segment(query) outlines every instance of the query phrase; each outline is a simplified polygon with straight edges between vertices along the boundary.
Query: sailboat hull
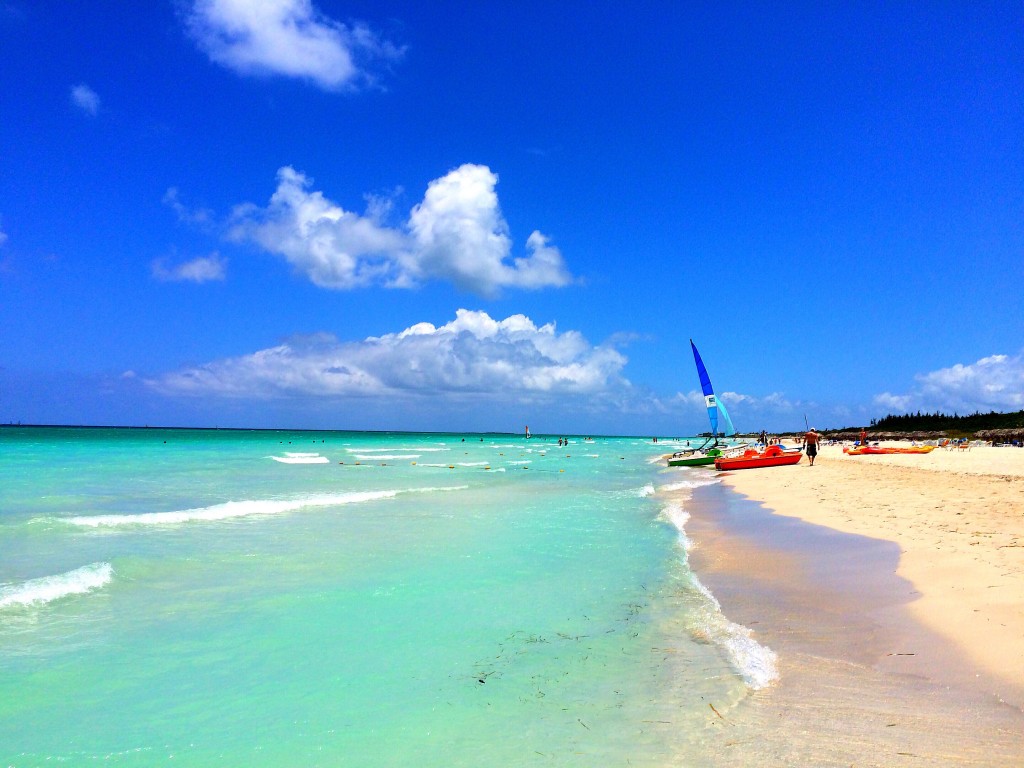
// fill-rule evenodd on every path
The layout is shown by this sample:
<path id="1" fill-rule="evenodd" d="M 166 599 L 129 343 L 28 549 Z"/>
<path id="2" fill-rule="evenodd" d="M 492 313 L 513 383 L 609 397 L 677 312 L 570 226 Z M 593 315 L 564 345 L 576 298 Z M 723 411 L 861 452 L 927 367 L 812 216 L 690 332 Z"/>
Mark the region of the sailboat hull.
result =
<path id="1" fill-rule="evenodd" d="M 711 466 L 718 458 L 729 457 L 736 455 L 748 447 L 748 443 L 742 443 L 737 445 L 727 446 L 723 449 L 717 448 L 710 448 L 706 450 L 689 450 L 666 456 L 667 465 L 671 467 L 684 466 Z"/>
<path id="2" fill-rule="evenodd" d="M 712 453 L 689 456 L 674 457 L 670 456 L 667 460 L 667 465 L 671 467 L 704 466 L 708 466 L 714 464 L 716 459 L 720 457 L 721 453 L 716 450 L 712 456 Z"/>

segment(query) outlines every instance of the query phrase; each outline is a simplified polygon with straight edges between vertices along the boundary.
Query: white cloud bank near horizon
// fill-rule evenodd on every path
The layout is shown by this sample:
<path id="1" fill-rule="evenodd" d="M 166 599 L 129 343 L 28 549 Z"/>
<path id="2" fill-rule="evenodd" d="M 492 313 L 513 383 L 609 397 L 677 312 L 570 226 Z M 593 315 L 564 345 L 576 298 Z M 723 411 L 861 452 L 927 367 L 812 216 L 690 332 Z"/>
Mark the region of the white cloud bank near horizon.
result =
<path id="1" fill-rule="evenodd" d="M 915 376 L 917 386 L 903 395 L 885 392 L 873 398 L 875 405 L 902 413 L 919 411 L 967 414 L 976 412 L 1003 411 L 1015 411 L 1024 409 L 1024 351 L 1014 356 L 998 354 L 982 358 L 971 364 L 959 364 Z"/>
<path id="2" fill-rule="evenodd" d="M 459 309 L 454 320 L 438 327 L 423 321 L 401 331 L 358 341 L 342 341 L 328 333 L 289 339 L 278 346 L 177 371 L 146 381 L 151 388 L 166 395 L 195 395 L 263 399 L 279 397 L 383 397 L 494 398 L 499 402 L 534 396 L 598 394 L 630 387 L 621 374 L 627 358 L 610 346 L 592 345 L 577 331 L 558 332 L 553 322 L 539 326 L 521 313 L 496 321 L 485 312 Z"/>
<path id="3" fill-rule="evenodd" d="M 789 429 L 801 429 L 807 416 L 810 425 L 820 428 L 837 428 L 867 424 L 871 418 L 882 418 L 890 413 L 935 412 L 965 415 L 977 412 L 1012 412 L 1024 410 L 1024 351 L 1015 356 L 1000 354 L 985 357 L 972 364 L 955 364 L 946 368 L 915 375 L 917 386 L 905 394 L 883 393 L 861 403 L 827 403 L 791 397 L 779 391 L 763 395 L 752 395 L 726 391 L 719 394 L 740 432 L 758 432 L 764 426 L 787 423 Z M 687 392 L 679 392 L 664 402 L 664 410 L 677 412 L 687 410 L 704 411 L 703 394 L 695 389 Z"/>
<path id="4" fill-rule="evenodd" d="M 346 25 L 323 14 L 308 0 L 195 0 L 185 18 L 188 31 L 196 43 L 214 62 L 243 75 L 278 75 L 309 80 L 324 90 L 339 90 L 375 81 L 369 68 L 375 64 L 392 62 L 403 56 L 403 49 L 385 40 L 364 24 Z"/>
<path id="5" fill-rule="evenodd" d="M 513 258 L 511 238 L 495 192 L 499 177 L 485 165 L 465 164 L 428 184 L 423 200 L 414 206 L 406 222 L 399 226 L 390 226 L 383 220 L 391 206 L 385 201 L 373 200 L 364 215 L 348 211 L 311 188 L 312 179 L 290 167 L 282 167 L 277 174 L 278 185 L 265 208 L 250 203 L 235 207 L 228 235 L 235 242 L 251 242 L 270 253 L 284 257 L 300 273 L 320 287 L 343 290 L 379 285 L 394 288 L 410 288 L 432 280 L 448 280 L 462 290 L 492 298 L 504 288 L 534 289 L 565 286 L 573 282 L 560 253 L 539 230 L 531 233 L 526 242 L 527 255 Z"/>
<path id="6" fill-rule="evenodd" d="M 705 432 L 703 395 L 695 390 L 664 397 L 632 383 L 625 375 L 627 359 L 611 342 L 594 345 L 576 330 L 559 332 L 554 322 L 539 325 L 521 313 L 499 320 L 482 311 L 458 309 L 455 319 L 439 326 L 424 321 L 398 331 L 359 340 L 341 340 L 329 332 L 291 338 L 274 347 L 142 379 L 148 390 L 170 397 L 217 397 L 242 402 L 288 401 L 317 411 L 322 405 L 346 400 L 386 405 L 387 411 L 399 426 L 414 412 L 419 419 L 446 413 L 447 407 L 473 405 L 482 417 L 504 413 L 508 405 L 522 406 L 531 412 L 561 413 L 563 420 L 615 424 L 626 433 L 676 434 L 683 422 Z M 860 404 L 829 404 L 794 398 L 780 391 L 758 396 L 726 391 L 720 394 L 740 432 L 802 429 L 805 413 L 818 429 L 852 426 L 883 415 L 879 408 L 967 413 L 977 410 L 1024 410 L 1024 355 L 992 355 L 969 365 L 959 364 L 915 377 L 921 386 L 906 395 L 883 394 Z"/>

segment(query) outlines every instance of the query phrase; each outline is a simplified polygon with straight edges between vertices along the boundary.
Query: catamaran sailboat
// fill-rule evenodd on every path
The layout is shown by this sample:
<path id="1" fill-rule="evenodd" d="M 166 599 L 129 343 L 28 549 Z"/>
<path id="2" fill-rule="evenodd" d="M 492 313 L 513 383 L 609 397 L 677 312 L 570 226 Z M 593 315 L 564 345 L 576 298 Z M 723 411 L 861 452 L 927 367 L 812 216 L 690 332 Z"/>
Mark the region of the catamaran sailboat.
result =
<path id="1" fill-rule="evenodd" d="M 677 452 L 666 457 L 668 466 L 697 466 L 714 464 L 715 459 L 745 448 L 747 444 L 731 444 L 719 439 L 719 414 L 724 422 L 722 437 L 734 436 L 736 432 L 725 406 L 716 396 L 706 369 L 697 349 L 691 338 L 690 342 L 698 374 L 701 384 L 712 430 L 712 436 L 698 447 Z"/>

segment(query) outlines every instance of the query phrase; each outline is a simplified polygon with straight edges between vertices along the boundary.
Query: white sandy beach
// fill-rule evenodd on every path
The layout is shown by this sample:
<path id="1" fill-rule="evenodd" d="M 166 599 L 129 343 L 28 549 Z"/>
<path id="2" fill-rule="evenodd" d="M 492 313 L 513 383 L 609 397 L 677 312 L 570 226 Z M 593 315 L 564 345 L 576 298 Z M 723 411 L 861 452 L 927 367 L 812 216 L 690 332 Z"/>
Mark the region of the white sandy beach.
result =
<path id="1" fill-rule="evenodd" d="M 931 657 L 926 650 L 914 654 L 917 671 L 938 680 L 984 678 L 994 694 L 1017 707 L 1024 707 L 1024 450 L 984 446 L 952 451 L 938 449 L 927 455 L 847 456 L 839 446 L 824 446 L 813 468 L 804 460 L 798 467 L 730 473 L 724 482 L 748 497 L 762 502 L 773 511 L 840 531 L 893 541 L 901 550 L 896 573 L 911 583 L 915 592 L 907 607 L 918 622 L 956 645 L 967 664 L 958 664 L 941 655 Z"/>
<path id="2" fill-rule="evenodd" d="M 777 652 L 780 679 L 723 717 L 709 716 L 715 765 L 913 766 L 1021 766 L 1024 749 L 1024 450 L 985 447 L 955 452 L 938 450 L 926 455 L 846 456 L 840 446 L 825 446 L 812 468 L 805 458 L 797 466 L 719 473 L 726 487 L 710 486 L 681 501 L 692 514 L 685 530 L 694 543 L 689 561 L 729 618 L 752 630 L 753 638 Z"/>

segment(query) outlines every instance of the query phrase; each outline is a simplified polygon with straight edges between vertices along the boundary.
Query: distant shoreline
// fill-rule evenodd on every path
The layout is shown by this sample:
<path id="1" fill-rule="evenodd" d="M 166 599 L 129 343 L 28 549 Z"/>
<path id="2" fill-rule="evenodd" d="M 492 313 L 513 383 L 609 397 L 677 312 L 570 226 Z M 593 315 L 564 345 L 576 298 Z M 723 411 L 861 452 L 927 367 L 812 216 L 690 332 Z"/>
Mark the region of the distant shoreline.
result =
<path id="1" fill-rule="evenodd" d="M 523 432 L 493 431 L 406 430 L 402 429 L 311 428 L 291 427 L 203 427 L 181 426 L 121 425 L 51 424 L 36 424 L 2 423 L 0 429 L 66 429 L 95 430 L 239 432 L 308 433 L 336 433 L 434 435 L 464 436 L 468 435 L 524 438 Z M 617 435 L 597 433 L 553 432 L 532 432 L 530 439 L 545 437 L 556 438 L 562 436 L 584 439 L 599 438 L 614 438 L 651 440 L 651 435 Z M 659 436 L 658 440 L 693 439 L 697 436 L 683 435 L 677 438 L 663 438 Z"/>

